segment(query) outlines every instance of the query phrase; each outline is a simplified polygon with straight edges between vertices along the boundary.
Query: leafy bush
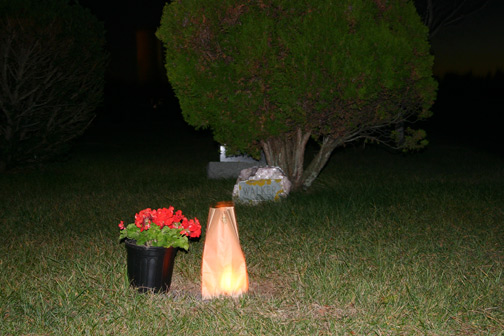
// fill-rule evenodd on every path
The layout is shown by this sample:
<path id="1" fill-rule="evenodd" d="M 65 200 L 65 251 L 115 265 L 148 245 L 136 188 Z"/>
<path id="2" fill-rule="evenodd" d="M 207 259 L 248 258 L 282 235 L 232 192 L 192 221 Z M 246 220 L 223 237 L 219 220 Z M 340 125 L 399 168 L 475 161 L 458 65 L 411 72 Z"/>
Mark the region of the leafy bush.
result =
<path id="1" fill-rule="evenodd" d="M 429 54 L 428 31 L 421 21 L 411 1 L 351 0 L 334 1 L 276 0 L 251 1 L 239 0 L 175 0 L 165 7 L 158 36 L 166 45 L 166 66 L 168 77 L 173 86 L 186 121 L 195 127 L 212 128 L 216 141 L 227 145 L 229 149 L 257 155 L 262 148 L 269 164 L 282 167 L 296 187 L 309 187 L 322 169 L 335 148 L 356 140 L 371 140 L 402 148 L 419 148 L 426 145 L 424 132 L 402 127 L 403 124 L 430 116 L 429 110 L 435 98 L 436 84 L 432 77 L 433 57 Z M 320 143 L 320 149 L 306 169 L 304 159 L 305 147 L 311 137 Z"/>
<path id="2" fill-rule="evenodd" d="M 0 0 L 0 170 L 21 164 L 49 159 L 65 151 L 68 147 L 71 140 L 82 134 L 94 118 L 96 108 L 103 101 L 104 78 L 107 55 L 104 49 L 104 27 L 90 12 L 79 6 L 64 0 L 39 1 L 23 0 L 16 1 Z"/>

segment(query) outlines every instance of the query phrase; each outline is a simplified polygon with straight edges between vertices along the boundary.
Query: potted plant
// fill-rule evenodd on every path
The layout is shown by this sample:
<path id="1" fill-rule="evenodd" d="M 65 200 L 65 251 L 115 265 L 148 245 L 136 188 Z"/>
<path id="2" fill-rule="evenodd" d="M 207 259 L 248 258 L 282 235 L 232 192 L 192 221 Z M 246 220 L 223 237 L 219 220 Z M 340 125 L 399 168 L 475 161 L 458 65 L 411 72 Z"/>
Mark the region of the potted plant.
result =
<path id="1" fill-rule="evenodd" d="M 197 218 L 188 219 L 183 215 L 181 210 L 174 211 L 174 207 L 165 208 L 156 209 L 146 208 L 135 215 L 135 222 L 127 225 L 123 221 L 119 222 L 120 233 L 119 240 L 125 242 L 127 253 L 127 267 L 130 284 L 135 287 L 141 292 L 152 290 L 156 292 L 169 291 L 175 258 L 178 248 L 189 250 L 189 238 L 198 238 L 201 233 L 201 226 Z"/>

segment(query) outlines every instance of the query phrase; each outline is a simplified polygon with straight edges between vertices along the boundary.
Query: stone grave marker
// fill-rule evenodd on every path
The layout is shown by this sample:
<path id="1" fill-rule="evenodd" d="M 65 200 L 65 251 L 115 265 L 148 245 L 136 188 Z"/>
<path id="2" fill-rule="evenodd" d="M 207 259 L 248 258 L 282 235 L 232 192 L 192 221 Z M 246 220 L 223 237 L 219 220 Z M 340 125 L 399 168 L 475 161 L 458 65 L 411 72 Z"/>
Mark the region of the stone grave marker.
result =
<path id="1" fill-rule="evenodd" d="M 232 178 L 237 178 L 242 170 L 248 168 L 255 166 L 266 166 L 266 161 L 263 154 L 261 157 L 261 160 L 256 160 L 251 157 L 247 155 L 227 156 L 225 146 L 220 146 L 220 162 L 209 162 L 207 166 L 207 177 L 211 179 Z"/>
<path id="2" fill-rule="evenodd" d="M 291 183 L 279 167 L 252 167 L 241 171 L 233 190 L 233 199 L 238 202 L 253 204 L 256 204 L 263 201 L 278 201 L 281 197 L 285 197 L 290 193 Z"/>

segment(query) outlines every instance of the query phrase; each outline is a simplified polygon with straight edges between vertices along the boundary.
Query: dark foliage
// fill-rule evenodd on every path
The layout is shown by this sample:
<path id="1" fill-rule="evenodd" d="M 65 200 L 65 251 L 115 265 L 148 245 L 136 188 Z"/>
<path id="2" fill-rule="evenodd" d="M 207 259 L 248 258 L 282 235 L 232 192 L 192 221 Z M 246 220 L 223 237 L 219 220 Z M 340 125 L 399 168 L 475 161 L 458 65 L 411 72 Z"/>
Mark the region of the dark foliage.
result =
<path id="1" fill-rule="evenodd" d="M 430 108 L 435 98 L 436 84 L 432 77 L 433 57 L 429 54 L 428 33 L 411 1 L 351 0 L 340 1 L 268 0 L 260 1 L 230 0 L 176 0 L 165 7 L 158 36 L 165 44 L 167 74 L 178 98 L 185 120 L 195 127 L 212 129 L 215 139 L 230 149 L 252 154 L 264 151 L 268 164 L 281 167 L 296 188 L 308 188 L 322 170 L 335 148 L 360 140 L 378 142 L 404 149 L 417 149 L 426 145 L 425 132 L 402 126 L 430 116 Z M 310 137 L 320 144 L 320 150 L 305 168 L 305 148 Z"/>
<path id="2" fill-rule="evenodd" d="M 104 78 L 107 55 L 104 50 L 104 29 L 102 24 L 89 12 L 76 4 L 69 3 L 65 0 L 36 1 L 24 0 L 16 1 L 0 0 L 0 170 L 23 164 L 38 162 L 50 159 L 66 151 L 74 138 L 82 134 L 94 118 L 96 108 L 103 101 Z"/>

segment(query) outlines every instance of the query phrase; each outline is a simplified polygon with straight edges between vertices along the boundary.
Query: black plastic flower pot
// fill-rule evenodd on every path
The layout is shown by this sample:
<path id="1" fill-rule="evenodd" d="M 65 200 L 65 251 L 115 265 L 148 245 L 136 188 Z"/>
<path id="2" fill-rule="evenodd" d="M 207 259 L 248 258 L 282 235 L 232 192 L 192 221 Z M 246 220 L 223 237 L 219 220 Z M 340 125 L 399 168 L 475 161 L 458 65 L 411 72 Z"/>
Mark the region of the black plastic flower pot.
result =
<path id="1" fill-rule="evenodd" d="M 134 240 L 126 240 L 125 244 L 127 252 L 127 270 L 128 276 L 131 286 L 136 287 L 138 291 L 143 293 L 148 291 L 161 292 L 167 292 L 170 288 L 174 264 L 174 260 L 177 252 L 176 248 L 138 246 Z"/>

